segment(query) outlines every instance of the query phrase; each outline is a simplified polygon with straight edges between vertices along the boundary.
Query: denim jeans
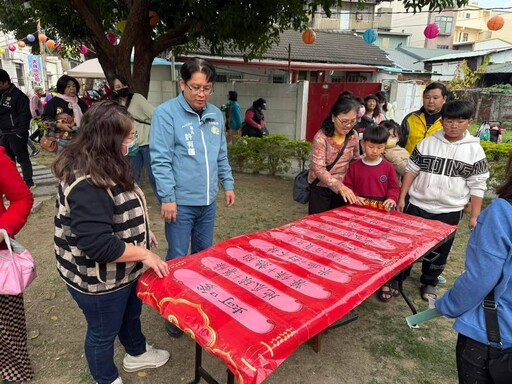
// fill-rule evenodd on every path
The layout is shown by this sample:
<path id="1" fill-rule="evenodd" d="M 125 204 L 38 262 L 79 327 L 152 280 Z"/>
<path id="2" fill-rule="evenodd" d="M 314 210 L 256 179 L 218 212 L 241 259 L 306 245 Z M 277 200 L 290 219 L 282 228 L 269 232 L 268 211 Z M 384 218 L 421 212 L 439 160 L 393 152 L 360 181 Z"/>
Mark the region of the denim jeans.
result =
<path id="1" fill-rule="evenodd" d="M 142 308 L 142 302 L 136 295 L 137 280 L 128 286 L 114 292 L 105 294 L 84 294 L 72 288 L 68 287 L 70 294 L 83 312 L 87 322 L 87 330 L 85 342 L 85 352 L 91 374 L 98 384 L 110 384 L 120 375 L 114 363 L 114 342 L 117 335 L 128 354 L 136 356 L 146 352 L 146 339 L 142 333 L 140 317 Z"/>
<path id="2" fill-rule="evenodd" d="M 170 260 L 187 255 L 190 246 L 192 254 L 199 252 L 209 247 L 213 244 L 213 239 L 216 209 L 216 201 L 208 206 L 192 206 L 178 205 L 177 210 L 177 221 L 165 224 L 165 232 L 168 245 L 168 250 L 166 260 Z"/>
<path id="3" fill-rule="evenodd" d="M 155 180 L 151 168 L 151 163 L 149 145 L 140 146 L 136 154 L 128 157 L 130 162 L 133 166 L 135 170 L 135 178 L 136 182 L 140 185 L 140 181 L 143 167 L 145 164 L 146 171 L 147 177 L 148 175 L 149 182 L 154 194 L 158 199 Z"/>

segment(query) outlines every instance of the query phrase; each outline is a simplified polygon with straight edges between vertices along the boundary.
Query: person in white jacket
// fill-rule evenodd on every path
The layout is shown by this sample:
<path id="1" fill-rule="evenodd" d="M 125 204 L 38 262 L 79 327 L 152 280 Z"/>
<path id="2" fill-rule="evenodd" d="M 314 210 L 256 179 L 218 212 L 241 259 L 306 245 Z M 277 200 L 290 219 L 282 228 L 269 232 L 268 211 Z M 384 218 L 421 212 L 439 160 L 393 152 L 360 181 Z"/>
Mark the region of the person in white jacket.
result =
<path id="1" fill-rule="evenodd" d="M 469 226 L 470 230 L 476 226 L 489 174 L 486 156 L 478 138 L 472 136 L 467 129 L 471 125 L 474 108 L 472 104 L 466 101 L 456 100 L 445 104 L 441 113 L 443 129 L 424 139 L 415 148 L 408 162 L 402 182 L 402 186 L 397 209 L 403 212 L 428 219 L 438 220 L 451 225 L 457 225 L 462 217 L 464 207 L 471 198 L 472 211 Z M 428 255 L 423 259 L 420 292 L 424 300 L 437 297 L 437 277 L 443 272 L 453 241 L 453 237 L 436 250 L 439 255 L 432 262 L 433 255 Z M 411 197 L 406 207 L 405 200 L 407 194 Z"/>

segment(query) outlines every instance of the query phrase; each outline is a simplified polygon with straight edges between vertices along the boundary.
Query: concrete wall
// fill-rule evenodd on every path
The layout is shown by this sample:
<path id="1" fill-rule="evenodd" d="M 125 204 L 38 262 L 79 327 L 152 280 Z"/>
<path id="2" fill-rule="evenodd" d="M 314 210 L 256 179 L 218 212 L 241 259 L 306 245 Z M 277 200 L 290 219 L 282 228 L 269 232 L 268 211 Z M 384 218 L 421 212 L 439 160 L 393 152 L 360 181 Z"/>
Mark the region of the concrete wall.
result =
<path id="1" fill-rule="evenodd" d="M 306 125 L 307 98 L 309 89 L 309 82 L 300 82 L 293 84 L 270 84 L 248 83 L 238 83 L 215 83 L 215 93 L 211 96 L 210 101 L 219 107 L 227 101 L 228 91 L 233 90 L 237 91 L 238 95 L 238 101 L 241 107 L 243 116 L 248 108 L 252 106 L 252 102 L 260 97 L 265 99 L 267 103 L 267 109 L 264 113 L 266 122 L 269 130 L 271 134 L 285 134 L 291 139 L 302 139 L 305 137 Z"/>
<path id="2" fill-rule="evenodd" d="M 219 107 L 228 100 L 228 91 L 235 90 L 238 94 L 238 101 L 241 107 L 243 118 L 247 109 L 252 105 L 253 101 L 261 97 L 267 101 L 267 109 L 264 113 L 266 122 L 271 134 L 285 134 L 291 139 L 304 139 L 306 134 L 307 110 L 309 83 L 303 81 L 293 84 L 271 84 L 249 83 L 215 83 L 215 93 L 210 97 L 210 102 Z M 155 80 L 152 74 L 148 96 L 148 101 L 155 106 L 175 97 L 179 91 L 178 82 Z"/>
<path id="3" fill-rule="evenodd" d="M 479 89 L 471 89 L 469 90 L 461 91 L 461 97 L 472 100 L 476 107 L 475 120 L 480 121 L 490 120 L 501 121 L 503 128 L 512 129 L 512 94 L 507 94 L 489 93 L 488 91 Z"/>
<path id="4" fill-rule="evenodd" d="M 390 83 L 390 93 L 389 102 L 394 105 L 395 119 L 398 123 L 401 123 L 404 117 L 411 112 L 420 109 L 422 105 L 422 95 L 425 88 L 425 84 L 419 84 L 415 81 L 395 81 Z"/>

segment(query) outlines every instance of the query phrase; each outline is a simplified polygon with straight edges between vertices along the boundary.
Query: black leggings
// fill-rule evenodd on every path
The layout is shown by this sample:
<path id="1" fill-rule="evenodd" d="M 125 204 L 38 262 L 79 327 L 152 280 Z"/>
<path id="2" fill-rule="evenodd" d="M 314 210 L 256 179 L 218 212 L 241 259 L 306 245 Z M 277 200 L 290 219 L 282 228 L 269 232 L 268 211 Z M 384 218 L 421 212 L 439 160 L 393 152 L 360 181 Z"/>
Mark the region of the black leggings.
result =
<path id="1" fill-rule="evenodd" d="M 308 214 L 320 213 L 336 208 L 343 206 L 347 204 L 339 193 L 334 193 L 331 189 L 323 187 L 315 186 L 311 188 L 309 201 Z"/>

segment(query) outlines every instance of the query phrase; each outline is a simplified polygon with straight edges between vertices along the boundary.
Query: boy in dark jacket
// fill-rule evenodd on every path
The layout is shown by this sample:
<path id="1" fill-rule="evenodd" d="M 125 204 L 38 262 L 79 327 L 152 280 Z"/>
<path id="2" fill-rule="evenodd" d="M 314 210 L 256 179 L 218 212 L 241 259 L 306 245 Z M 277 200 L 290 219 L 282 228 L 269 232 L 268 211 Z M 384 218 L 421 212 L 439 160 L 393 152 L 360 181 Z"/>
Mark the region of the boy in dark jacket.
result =
<path id="1" fill-rule="evenodd" d="M 4 70 L 0 68 L 0 145 L 4 147 L 8 156 L 15 162 L 19 163 L 22 169 L 23 177 L 25 182 L 29 188 L 34 187 L 32 165 L 27 147 L 31 115 L 29 101 L 28 97 L 11 82 L 9 74 Z"/>

